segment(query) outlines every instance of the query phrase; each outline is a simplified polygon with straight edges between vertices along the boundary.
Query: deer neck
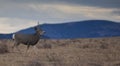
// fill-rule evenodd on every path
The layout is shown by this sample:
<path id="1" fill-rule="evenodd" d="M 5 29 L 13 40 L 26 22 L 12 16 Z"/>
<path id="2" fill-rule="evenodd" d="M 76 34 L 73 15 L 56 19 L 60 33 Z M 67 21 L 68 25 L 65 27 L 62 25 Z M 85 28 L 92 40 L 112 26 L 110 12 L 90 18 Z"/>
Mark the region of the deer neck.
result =
<path id="1" fill-rule="evenodd" d="M 33 35 L 35 35 L 39 36 L 41 34 L 37 32 Z"/>

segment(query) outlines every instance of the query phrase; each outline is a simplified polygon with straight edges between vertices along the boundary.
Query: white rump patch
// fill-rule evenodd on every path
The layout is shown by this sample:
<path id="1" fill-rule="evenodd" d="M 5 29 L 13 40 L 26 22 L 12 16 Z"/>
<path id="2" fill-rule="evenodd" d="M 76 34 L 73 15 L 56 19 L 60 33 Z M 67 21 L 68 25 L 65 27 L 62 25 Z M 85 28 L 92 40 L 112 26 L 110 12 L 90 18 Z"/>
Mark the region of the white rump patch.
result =
<path id="1" fill-rule="evenodd" d="M 12 39 L 15 39 L 15 34 L 13 34 L 12 37 Z"/>

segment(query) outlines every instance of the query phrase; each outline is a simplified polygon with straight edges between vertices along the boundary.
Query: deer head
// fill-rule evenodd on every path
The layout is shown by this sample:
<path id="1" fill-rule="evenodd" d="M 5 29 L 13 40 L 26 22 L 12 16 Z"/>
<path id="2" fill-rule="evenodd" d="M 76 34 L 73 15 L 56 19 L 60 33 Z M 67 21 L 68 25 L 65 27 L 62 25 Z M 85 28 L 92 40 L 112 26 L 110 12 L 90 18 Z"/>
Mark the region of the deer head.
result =
<path id="1" fill-rule="evenodd" d="M 43 30 L 39 28 L 39 23 L 38 21 L 38 25 L 34 28 L 36 32 L 37 33 L 41 35 L 42 35 L 46 32 L 44 31 Z"/>

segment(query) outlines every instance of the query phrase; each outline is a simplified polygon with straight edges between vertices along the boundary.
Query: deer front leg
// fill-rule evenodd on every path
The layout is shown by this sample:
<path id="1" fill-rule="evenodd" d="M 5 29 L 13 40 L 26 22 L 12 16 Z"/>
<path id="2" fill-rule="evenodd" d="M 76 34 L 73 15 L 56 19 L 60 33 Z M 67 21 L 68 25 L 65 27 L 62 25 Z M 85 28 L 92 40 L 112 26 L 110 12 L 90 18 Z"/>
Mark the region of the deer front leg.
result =
<path id="1" fill-rule="evenodd" d="M 30 44 L 27 44 L 27 45 L 26 54 L 29 49 L 30 45 Z"/>

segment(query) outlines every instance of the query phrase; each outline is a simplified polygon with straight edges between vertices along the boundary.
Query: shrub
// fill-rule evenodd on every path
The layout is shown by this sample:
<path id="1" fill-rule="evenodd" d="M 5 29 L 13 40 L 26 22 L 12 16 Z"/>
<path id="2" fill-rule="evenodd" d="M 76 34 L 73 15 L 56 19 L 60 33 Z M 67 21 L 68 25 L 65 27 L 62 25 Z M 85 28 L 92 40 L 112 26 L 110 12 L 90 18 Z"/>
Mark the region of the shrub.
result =
<path id="1" fill-rule="evenodd" d="M 7 43 L 5 41 L 1 41 L 0 44 L 0 54 L 6 53 L 9 52 L 8 49 Z"/>
<path id="2" fill-rule="evenodd" d="M 31 60 L 33 61 L 29 61 L 26 66 L 44 66 L 44 64 L 39 62 L 39 60 Z"/>
<path id="3" fill-rule="evenodd" d="M 43 47 L 46 48 L 50 48 L 51 49 L 52 48 L 51 44 L 49 44 L 45 43 L 44 45 L 43 43 Z"/>

